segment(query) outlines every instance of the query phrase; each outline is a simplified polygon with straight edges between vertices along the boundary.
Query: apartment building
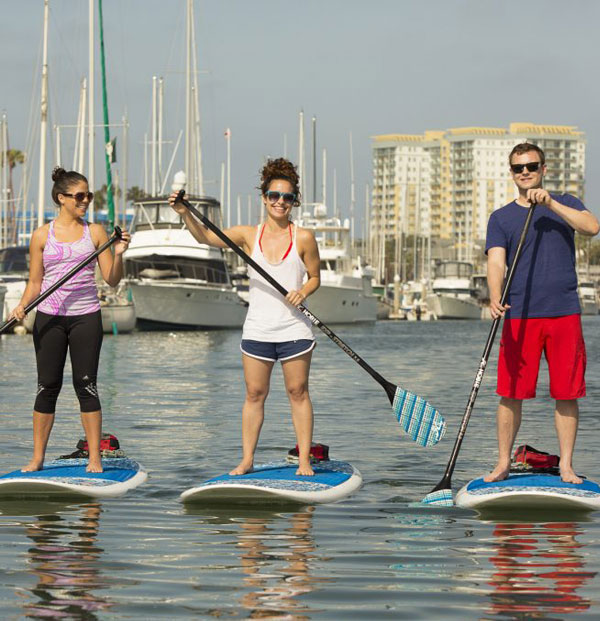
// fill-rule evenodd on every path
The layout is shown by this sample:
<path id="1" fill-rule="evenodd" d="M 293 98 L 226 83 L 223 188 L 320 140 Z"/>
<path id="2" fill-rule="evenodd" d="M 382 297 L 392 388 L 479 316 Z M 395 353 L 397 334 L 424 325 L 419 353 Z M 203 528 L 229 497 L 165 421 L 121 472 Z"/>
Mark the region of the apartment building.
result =
<path id="1" fill-rule="evenodd" d="M 471 248 L 475 240 L 484 239 L 489 213 L 516 198 L 515 187 L 510 176 L 507 157 L 514 145 L 525 141 L 537 144 L 544 150 L 548 169 L 544 185 L 549 191 L 558 193 L 567 192 L 584 199 L 585 135 L 574 126 L 539 125 L 528 123 L 511 123 L 508 129 L 474 127 L 449 129 L 444 131 L 427 131 L 422 135 L 391 134 L 374 136 L 372 145 L 373 159 L 373 177 L 369 231 L 372 239 L 384 240 L 405 235 L 449 240 L 459 248 Z"/>

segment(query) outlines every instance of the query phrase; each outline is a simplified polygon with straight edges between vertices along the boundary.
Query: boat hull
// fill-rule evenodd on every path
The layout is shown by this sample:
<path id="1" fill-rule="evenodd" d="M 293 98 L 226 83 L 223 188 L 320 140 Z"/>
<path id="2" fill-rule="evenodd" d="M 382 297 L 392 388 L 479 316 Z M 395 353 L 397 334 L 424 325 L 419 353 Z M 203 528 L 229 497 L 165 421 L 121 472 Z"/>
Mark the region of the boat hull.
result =
<path id="1" fill-rule="evenodd" d="M 134 303 L 128 304 L 110 304 L 101 306 L 102 322 L 104 333 L 125 333 L 133 331 L 136 325 L 136 313 Z"/>
<path id="2" fill-rule="evenodd" d="M 439 294 L 432 294 L 426 297 L 426 302 L 429 310 L 439 319 L 481 319 L 481 308 L 476 302 L 447 295 Z"/>
<path id="3" fill-rule="evenodd" d="M 599 310 L 598 306 L 596 302 L 592 300 L 580 300 L 581 312 L 582 315 L 597 315 Z"/>
<path id="4" fill-rule="evenodd" d="M 138 320 L 142 327 L 153 327 L 157 329 L 238 328 L 242 326 L 245 318 L 247 306 L 234 291 L 224 288 L 181 283 L 133 280 L 129 282 Z"/>
<path id="5" fill-rule="evenodd" d="M 322 282 L 320 288 L 310 296 L 307 302 L 307 308 L 319 318 L 325 324 L 341 324 L 371 322 L 376 321 L 378 312 L 378 298 L 374 295 L 366 295 L 362 289 L 336 286 L 332 286 Z"/>

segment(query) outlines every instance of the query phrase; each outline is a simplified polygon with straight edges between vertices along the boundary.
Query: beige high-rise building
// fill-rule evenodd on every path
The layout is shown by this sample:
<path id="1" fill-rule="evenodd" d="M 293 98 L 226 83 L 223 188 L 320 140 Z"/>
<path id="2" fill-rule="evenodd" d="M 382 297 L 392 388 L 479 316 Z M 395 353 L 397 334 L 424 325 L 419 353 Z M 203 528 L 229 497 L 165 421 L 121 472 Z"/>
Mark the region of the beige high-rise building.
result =
<path id="1" fill-rule="evenodd" d="M 455 128 L 442 131 L 427 131 L 422 135 L 387 134 L 373 137 L 373 177 L 371 214 L 369 226 L 372 245 L 381 247 L 387 239 L 398 239 L 404 236 L 431 237 L 452 241 L 457 249 L 467 249 L 456 254 L 467 260 L 474 241 L 485 238 L 487 222 L 491 212 L 514 199 L 517 193 L 508 168 L 508 154 L 517 143 L 530 142 L 539 145 L 546 154 L 547 173 L 543 187 L 554 193 L 566 192 L 584 199 L 585 135 L 575 127 L 512 122 L 508 128 Z"/>

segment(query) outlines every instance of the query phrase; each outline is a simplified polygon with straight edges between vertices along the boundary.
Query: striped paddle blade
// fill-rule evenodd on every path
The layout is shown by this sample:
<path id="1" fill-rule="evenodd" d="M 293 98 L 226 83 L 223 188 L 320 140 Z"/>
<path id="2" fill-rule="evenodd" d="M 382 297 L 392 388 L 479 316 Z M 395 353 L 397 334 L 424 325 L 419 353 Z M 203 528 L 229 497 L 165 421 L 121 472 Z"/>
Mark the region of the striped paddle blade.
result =
<path id="1" fill-rule="evenodd" d="M 438 443 L 442 438 L 446 430 L 446 423 L 440 412 L 421 397 L 415 394 L 396 387 L 392 405 L 399 423 L 412 440 L 422 446 L 430 446 Z"/>
<path id="2" fill-rule="evenodd" d="M 454 503 L 451 489 L 442 489 L 431 492 L 418 504 L 433 506 L 447 507 L 454 506 Z"/>

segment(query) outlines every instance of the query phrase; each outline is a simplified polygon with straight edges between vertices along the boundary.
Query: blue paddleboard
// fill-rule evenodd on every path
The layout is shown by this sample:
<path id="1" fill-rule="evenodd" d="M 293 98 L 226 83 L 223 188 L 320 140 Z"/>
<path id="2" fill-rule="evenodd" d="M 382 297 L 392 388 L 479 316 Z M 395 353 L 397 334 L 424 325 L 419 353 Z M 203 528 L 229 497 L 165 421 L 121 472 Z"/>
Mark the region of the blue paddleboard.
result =
<path id="1" fill-rule="evenodd" d="M 343 461 L 330 460 L 312 464 L 315 476 L 306 476 L 296 475 L 297 464 L 290 464 L 284 461 L 270 463 L 255 467 L 251 472 L 236 476 L 225 474 L 208 480 L 196 487 L 188 489 L 179 496 L 184 503 L 267 504 L 277 502 L 294 502 L 305 504 L 334 502 L 343 498 L 360 488 L 362 481 L 361 473 L 352 465 Z"/>
<path id="2" fill-rule="evenodd" d="M 120 496 L 143 483 L 147 478 L 147 473 L 140 464 L 128 457 L 102 458 L 103 473 L 86 472 L 88 458 L 58 459 L 45 464 L 42 470 L 31 472 L 14 471 L 0 476 L 0 498 L 35 498 L 64 496 L 103 498 Z"/>
<path id="3" fill-rule="evenodd" d="M 487 483 L 481 478 L 473 480 L 460 489 L 455 498 L 456 505 L 464 508 L 483 509 L 508 509 L 512 508 L 535 509 L 563 509 L 591 511 L 600 509 L 600 484 L 585 478 L 582 483 L 576 484 L 563 482 L 558 474 L 522 472 L 511 473 L 506 480 Z"/>

